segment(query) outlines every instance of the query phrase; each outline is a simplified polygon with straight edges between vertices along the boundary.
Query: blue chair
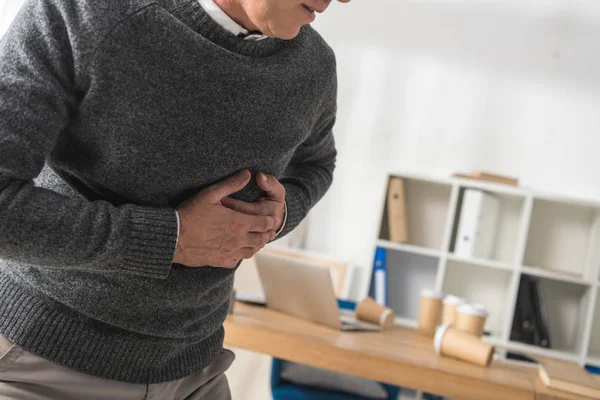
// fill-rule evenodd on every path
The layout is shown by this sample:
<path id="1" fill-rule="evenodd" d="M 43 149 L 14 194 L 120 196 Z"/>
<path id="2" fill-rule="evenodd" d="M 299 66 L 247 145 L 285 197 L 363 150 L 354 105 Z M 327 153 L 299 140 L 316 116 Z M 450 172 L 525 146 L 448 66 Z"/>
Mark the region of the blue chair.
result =
<path id="1" fill-rule="evenodd" d="M 281 373 L 283 365 L 286 361 L 280 359 L 274 358 L 272 363 L 271 384 L 272 395 L 274 400 L 370 400 L 370 399 L 354 395 L 344 393 L 297 386 L 286 381 L 281 378 Z M 401 390 L 397 387 L 385 384 L 381 384 L 389 395 L 388 400 L 395 400 Z M 354 310 L 357 305 L 353 302 L 338 300 L 338 304 L 341 309 L 345 309 Z"/>
<path id="2" fill-rule="evenodd" d="M 364 397 L 338 392 L 327 391 L 305 387 L 297 386 L 283 380 L 280 376 L 284 361 L 280 359 L 274 358 L 272 364 L 271 385 L 272 395 L 274 400 L 371 400 Z M 381 385 L 389 394 L 388 400 L 395 400 L 399 393 L 399 388 L 385 384 Z"/>

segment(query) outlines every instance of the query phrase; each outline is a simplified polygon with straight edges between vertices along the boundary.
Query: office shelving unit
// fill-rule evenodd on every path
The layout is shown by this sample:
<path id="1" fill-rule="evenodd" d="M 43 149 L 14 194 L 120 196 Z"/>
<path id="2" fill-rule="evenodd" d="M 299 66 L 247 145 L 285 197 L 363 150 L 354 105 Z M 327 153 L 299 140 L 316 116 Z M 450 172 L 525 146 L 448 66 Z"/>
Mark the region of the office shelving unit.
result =
<path id="1" fill-rule="evenodd" d="M 588 201 L 545 194 L 523 188 L 462 179 L 436 179 L 408 174 L 393 174 L 388 178 L 401 177 L 405 183 L 406 214 L 409 239 L 407 243 L 390 243 L 387 231 L 387 187 L 382 188 L 382 213 L 379 238 L 375 244 L 388 250 L 388 303 L 397 315 L 397 323 L 412 327 L 417 325 L 419 291 L 423 288 L 431 288 L 466 298 L 470 301 L 484 305 L 491 311 L 485 329 L 491 333 L 484 339 L 504 349 L 527 352 L 588 365 L 600 366 L 600 299 L 597 294 L 600 283 L 600 202 Z M 488 260 L 455 256 L 454 250 L 463 194 L 467 188 L 480 189 L 494 194 L 501 199 L 501 209 L 494 253 Z M 548 321 L 552 348 L 548 349 L 511 341 L 510 336 L 520 279 L 524 275 L 537 276 L 542 285 L 547 303 Z"/>

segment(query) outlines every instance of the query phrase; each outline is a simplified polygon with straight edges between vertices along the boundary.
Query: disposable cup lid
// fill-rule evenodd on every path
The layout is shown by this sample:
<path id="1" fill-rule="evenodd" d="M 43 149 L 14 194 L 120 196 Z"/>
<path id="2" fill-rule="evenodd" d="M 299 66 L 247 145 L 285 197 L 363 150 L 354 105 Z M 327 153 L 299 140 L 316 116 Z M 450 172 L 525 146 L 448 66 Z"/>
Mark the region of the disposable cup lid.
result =
<path id="1" fill-rule="evenodd" d="M 436 292 L 435 290 L 429 289 L 422 289 L 420 293 L 420 296 L 429 298 L 438 299 L 442 299 L 444 298 L 444 294 L 440 292 Z"/>
<path id="2" fill-rule="evenodd" d="M 485 306 L 481 304 L 475 304 L 477 303 L 473 304 L 472 304 L 474 308 L 478 309 L 479 310 L 485 311 L 487 314 L 487 310 Z"/>
<path id="3" fill-rule="evenodd" d="M 443 340 L 444 337 L 448 329 L 450 328 L 451 324 L 445 324 L 440 326 L 439 326 L 434 337 L 434 347 L 437 353 L 440 354 L 441 352 L 441 347 Z"/>
<path id="4" fill-rule="evenodd" d="M 484 306 L 478 305 L 467 304 L 463 304 L 459 306 L 458 305 L 457 312 L 460 313 L 471 315 L 478 317 L 485 318 L 488 316 L 488 313 Z"/>
<path id="5" fill-rule="evenodd" d="M 453 305 L 460 305 L 466 303 L 465 299 L 461 298 L 457 296 L 451 295 L 446 295 L 443 300 L 444 304 Z"/>

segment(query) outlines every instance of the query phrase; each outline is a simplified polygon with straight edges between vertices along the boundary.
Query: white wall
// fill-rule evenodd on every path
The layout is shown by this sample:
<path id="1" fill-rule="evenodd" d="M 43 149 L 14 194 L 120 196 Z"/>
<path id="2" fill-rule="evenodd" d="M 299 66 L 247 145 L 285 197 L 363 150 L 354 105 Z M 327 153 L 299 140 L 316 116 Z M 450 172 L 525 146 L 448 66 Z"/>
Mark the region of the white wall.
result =
<path id="1" fill-rule="evenodd" d="M 2 36 L 10 24 L 20 7 L 24 2 L 24 0 L 0 0 L 0 37 Z"/>
<path id="2" fill-rule="evenodd" d="M 429 175 L 449 176 L 452 172 L 485 169 L 516 176 L 527 186 L 578 196 L 600 198 L 600 169 L 598 165 L 600 140 L 600 1 L 538 0 L 472 1 L 460 0 L 416 1 L 390 0 L 354 0 L 349 5 L 333 4 L 327 13 L 318 17 L 315 25 L 337 53 L 339 81 L 339 120 L 336 130 L 339 153 L 338 169 L 332 189 L 312 214 L 307 243 L 310 250 L 327 252 L 355 260 L 364 267 L 361 281 L 366 282 L 373 255 L 386 173 L 390 171 L 411 171 Z M 360 296 L 365 286 L 357 285 L 353 296 Z"/>

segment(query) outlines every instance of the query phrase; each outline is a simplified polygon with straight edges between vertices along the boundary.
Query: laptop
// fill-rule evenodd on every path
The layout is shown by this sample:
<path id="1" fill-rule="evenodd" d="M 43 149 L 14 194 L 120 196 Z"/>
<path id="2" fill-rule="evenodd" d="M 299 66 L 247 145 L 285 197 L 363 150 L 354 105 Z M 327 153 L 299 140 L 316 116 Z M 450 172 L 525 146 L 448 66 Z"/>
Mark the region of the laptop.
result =
<path id="1" fill-rule="evenodd" d="M 346 331 L 381 331 L 381 326 L 357 320 L 353 313 L 340 312 L 334 291 L 330 272 L 328 267 L 306 261 L 269 253 L 257 253 L 255 257 L 257 268 L 263 288 L 267 307 L 288 314 L 339 330 Z"/>

